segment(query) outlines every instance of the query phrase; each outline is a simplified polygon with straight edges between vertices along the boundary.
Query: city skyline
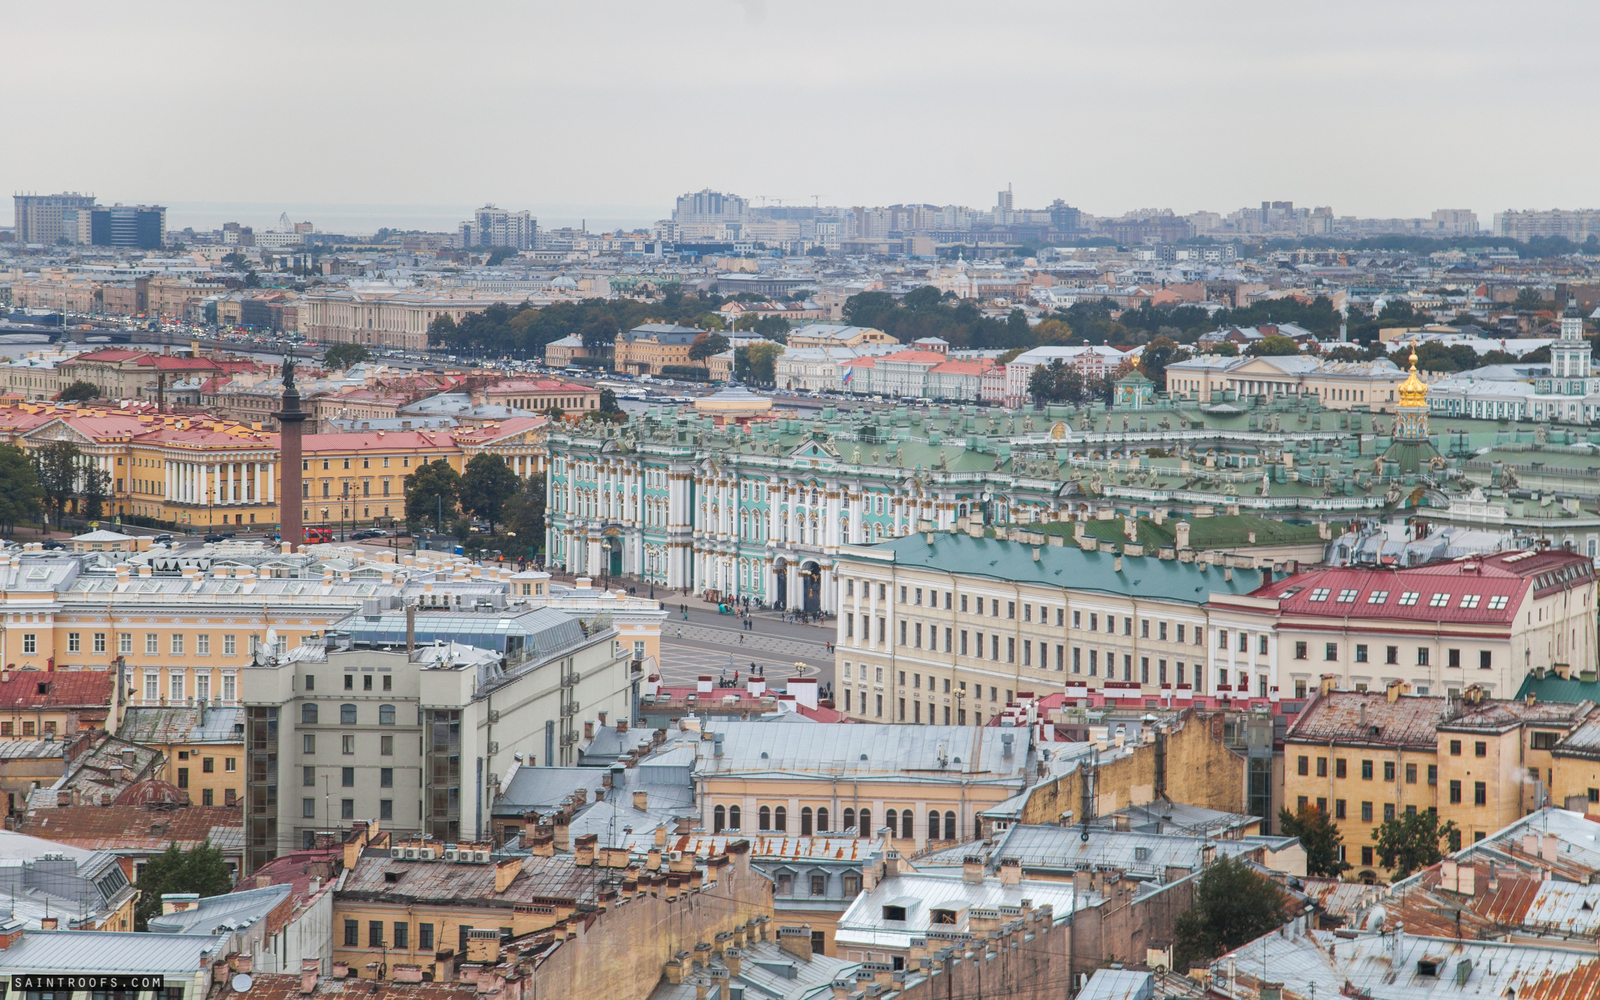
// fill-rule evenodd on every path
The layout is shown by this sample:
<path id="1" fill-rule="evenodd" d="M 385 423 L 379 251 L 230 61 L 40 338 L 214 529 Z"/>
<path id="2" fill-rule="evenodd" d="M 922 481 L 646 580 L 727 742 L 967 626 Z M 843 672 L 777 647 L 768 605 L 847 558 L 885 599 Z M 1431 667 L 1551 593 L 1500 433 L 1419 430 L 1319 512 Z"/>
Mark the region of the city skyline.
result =
<path id="1" fill-rule="evenodd" d="M 1231 15 L 1155 5 L 1144 13 L 1014 3 L 978 23 L 960 19 L 961 50 L 948 50 L 959 9 L 931 4 L 910 20 L 887 8 L 849 9 L 825 3 L 778 6 L 752 2 L 648 9 L 621 22 L 600 10 L 510 10 L 441 19 L 422 8 L 380 22 L 345 8 L 247 25 L 226 13 L 197 22 L 170 6 L 136 16 L 109 6 L 74 27 L 82 70 L 49 65 L 51 23 L 29 10 L 14 13 L 16 130 L 30 137 L 0 167 L 0 182 L 13 191 L 94 190 L 107 203 L 440 206 L 463 212 L 487 201 L 534 210 L 569 205 L 552 223 L 587 218 L 646 223 L 636 212 L 704 187 L 790 203 L 869 204 L 922 203 L 990 206 L 994 188 L 1013 182 L 1018 206 L 1043 207 L 1057 197 L 1098 216 L 1150 206 L 1225 212 L 1272 198 L 1368 217 L 1423 215 L 1437 207 L 1472 208 L 1484 221 L 1501 209 L 1594 207 L 1584 167 L 1595 142 L 1580 132 L 1584 26 L 1600 18 L 1590 7 L 1549 3 L 1540 8 L 1571 30 L 1529 33 L 1526 14 L 1487 5 L 1365 8 L 1384 29 L 1355 36 L 1307 12 L 1235 4 Z M 294 133 L 288 155 L 172 155 L 173 136 L 211 131 L 257 103 L 294 110 L 278 127 Z M 171 87 L 185 53 L 214 51 L 283 79 L 326 82 L 326 100 L 222 87 Z M 473 63 L 405 87 L 370 66 L 420 66 L 489 34 L 528 39 L 527 57 Z M 1556 137 L 1553 155 L 1527 156 L 1517 143 L 1484 138 L 1512 126 L 1518 133 Z M 137 116 L 119 115 L 103 96 L 108 88 L 154 94 Z M 688 60 L 712 30 L 714 58 Z M 1344 23 L 1364 24 L 1359 4 Z"/>

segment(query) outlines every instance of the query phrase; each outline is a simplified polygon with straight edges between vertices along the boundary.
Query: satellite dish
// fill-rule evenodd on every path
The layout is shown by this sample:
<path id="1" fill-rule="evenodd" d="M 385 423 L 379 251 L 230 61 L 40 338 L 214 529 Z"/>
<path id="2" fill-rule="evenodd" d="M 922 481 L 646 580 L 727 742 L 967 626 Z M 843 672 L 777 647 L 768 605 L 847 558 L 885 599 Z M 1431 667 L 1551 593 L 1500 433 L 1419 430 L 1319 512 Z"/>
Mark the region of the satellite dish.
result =
<path id="1" fill-rule="evenodd" d="M 234 976 L 231 981 L 231 985 L 234 991 L 241 993 L 248 992 L 251 988 L 253 984 L 253 980 L 251 976 L 245 973 L 241 973 Z"/>

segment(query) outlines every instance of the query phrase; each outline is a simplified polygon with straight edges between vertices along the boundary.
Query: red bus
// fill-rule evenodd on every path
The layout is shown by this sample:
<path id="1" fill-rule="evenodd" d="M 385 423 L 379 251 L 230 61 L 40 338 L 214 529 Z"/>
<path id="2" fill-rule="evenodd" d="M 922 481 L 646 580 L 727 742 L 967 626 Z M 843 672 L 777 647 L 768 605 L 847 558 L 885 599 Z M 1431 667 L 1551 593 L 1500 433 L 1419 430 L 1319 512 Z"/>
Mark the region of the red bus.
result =
<path id="1" fill-rule="evenodd" d="M 324 526 L 306 526 L 303 530 L 303 543 L 308 544 L 332 543 L 334 539 L 332 529 Z"/>

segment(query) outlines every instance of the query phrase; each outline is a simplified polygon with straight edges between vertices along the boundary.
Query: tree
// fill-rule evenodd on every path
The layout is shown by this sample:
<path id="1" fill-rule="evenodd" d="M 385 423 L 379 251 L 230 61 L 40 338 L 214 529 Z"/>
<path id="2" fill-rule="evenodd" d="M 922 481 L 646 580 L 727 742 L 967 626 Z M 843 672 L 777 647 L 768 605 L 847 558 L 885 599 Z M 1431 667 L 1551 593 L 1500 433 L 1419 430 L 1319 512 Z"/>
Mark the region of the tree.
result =
<path id="1" fill-rule="evenodd" d="M 1269 932 L 1283 923 L 1284 896 L 1272 880 L 1256 872 L 1244 861 L 1224 855 L 1204 869 L 1196 884 L 1191 908 L 1179 915 L 1174 924 L 1175 944 L 1174 969 L 1179 972 L 1204 963 Z"/>
<path id="2" fill-rule="evenodd" d="M 1514 310 L 1523 311 L 1534 311 L 1546 307 L 1546 303 L 1539 291 L 1532 287 L 1525 286 L 1520 288 L 1513 303 Z"/>
<path id="3" fill-rule="evenodd" d="M 690 360 L 699 363 L 704 363 L 707 359 L 728 349 L 731 343 L 728 337 L 720 333 L 711 333 L 698 335 L 691 345 L 688 354 Z"/>
<path id="4" fill-rule="evenodd" d="M 427 341 L 430 346 L 445 346 L 452 342 L 458 331 L 457 324 L 449 314 L 439 314 L 429 325 L 427 333 Z"/>
<path id="5" fill-rule="evenodd" d="M 1037 403 L 1080 403 L 1084 397 L 1085 383 L 1082 373 L 1076 366 L 1068 363 L 1064 359 L 1058 358 L 1048 364 L 1036 367 L 1030 376 L 1028 390 Z"/>
<path id="6" fill-rule="evenodd" d="M 1218 343 L 1211 349 L 1211 353 L 1225 357 L 1235 357 L 1239 356 L 1239 350 L 1237 345 L 1230 341 L 1225 340 Z"/>
<path id="7" fill-rule="evenodd" d="M 43 495 L 35 466 L 26 453 L 13 444 L 0 444 L 0 524 L 8 538 L 19 521 L 31 521 L 39 516 Z"/>
<path id="8" fill-rule="evenodd" d="M 780 316 L 766 316 L 759 319 L 754 325 L 754 332 L 760 336 L 780 344 L 786 344 L 790 325 L 789 321 L 785 318 Z"/>
<path id="9" fill-rule="evenodd" d="M 461 486 L 461 478 L 446 459 L 439 459 L 423 465 L 404 479 L 406 517 L 412 525 L 425 525 L 436 520 L 441 512 L 448 517 L 454 517 Z"/>
<path id="10" fill-rule="evenodd" d="M 75 444 L 69 441 L 54 441 L 34 451 L 32 458 L 37 481 L 40 485 L 45 515 L 59 527 L 61 514 L 69 500 L 77 494 L 82 454 Z"/>
<path id="11" fill-rule="evenodd" d="M 222 852 L 207 841 L 189 851 L 181 851 L 173 841 L 166 851 L 150 859 L 142 875 L 135 884 L 141 895 L 135 911 L 135 931 L 146 931 L 149 918 L 162 914 L 162 894 L 167 893 L 196 893 L 202 898 L 225 894 L 233 889 L 233 877 Z"/>
<path id="12" fill-rule="evenodd" d="M 1191 354 L 1167 337 L 1158 337 L 1147 344 L 1140 358 L 1139 365 L 1144 375 L 1152 381 L 1158 391 L 1165 388 L 1165 374 L 1168 365 L 1188 360 Z"/>
<path id="13" fill-rule="evenodd" d="M 78 496 L 80 502 L 79 513 L 89 520 L 96 520 L 104 516 L 110 491 L 110 475 L 92 463 L 85 463 L 81 468 L 81 487 Z"/>
<path id="14" fill-rule="evenodd" d="M 1413 813 L 1405 813 L 1393 819 L 1385 819 L 1371 835 L 1377 843 L 1376 852 L 1383 867 L 1394 870 L 1392 881 L 1400 881 L 1416 871 L 1439 862 L 1444 854 L 1439 842 L 1446 841 L 1451 851 L 1460 850 L 1461 832 L 1452 820 L 1440 824 L 1436 811 L 1431 808 Z"/>
<path id="15" fill-rule="evenodd" d="M 1259 357 L 1264 356 L 1280 356 L 1295 355 L 1301 353 L 1298 345 L 1292 338 L 1275 334 L 1263 338 L 1251 344 L 1247 350 L 1248 355 Z"/>
<path id="16" fill-rule="evenodd" d="M 783 352 L 783 346 L 773 343 L 758 343 L 735 349 L 735 366 L 734 375 L 736 379 L 762 385 L 771 385 L 775 380 L 775 361 Z"/>
<path id="17" fill-rule="evenodd" d="M 1286 808 L 1280 810 L 1279 821 L 1284 835 L 1299 837 L 1307 856 L 1307 874 L 1314 876 L 1336 877 L 1352 866 L 1339 858 L 1342 834 L 1326 813 L 1309 805 L 1300 806 L 1298 812 L 1291 812 Z"/>
<path id="18" fill-rule="evenodd" d="M 727 329 L 726 321 L 717 313 L 707 312 L 698 317 L 694 324 L 703 330 L 717 332 Z"/>
<path id="19" fill-rule="evenodd" d="M 518 490 L 519 478 L 499 455 L 480 453 L 468 462 L 459 486 L 459 501 L 465 510 L 488 523 L 491 534 L 499 521 L 506 503 Z"/>
<path id="20" fill-rule="evenodd" d="M 517 539 L 517 549 L 530 555 L 542 548 L 545 534 L 546 489 L 545 478 L 541 475 L 524 480 L 518 491 L 507 503 L 503 513 L 507 534 L 514 533 Z"/>
<path id="21" fill-rule="evenodd" d="M 622 414 L 618 399 L 614 391 L 609 388 L 601 388 L 600 393 L 598 411 L 602 413 L 615 414 Z"/>
<path id="22" fill-rule="evenodd" d="M 330 370 L 343 370 L 362 362 L 370 361 L 372 356 L 365 346 L 357 343 L 341 342 L 333 345 L 326 350 L 323 357 L 323 365 Z"/>
<path id="23" fill-rule="evenodd" d="M 82 380 L 76 380 L 63 389 L 57 396 L 59 402 L 80 402 L 98 398 L 101 396 L 99 388 L 92 383 Z"/>
<path id="24" fill-rule="evenodd" d="M 898 308 L 898 304 L 891 293 L 874 291 L 859 293 L 848 298 L 843 307 L 844 318 L 851 326 L 879 328 L 884 317 Z"/>

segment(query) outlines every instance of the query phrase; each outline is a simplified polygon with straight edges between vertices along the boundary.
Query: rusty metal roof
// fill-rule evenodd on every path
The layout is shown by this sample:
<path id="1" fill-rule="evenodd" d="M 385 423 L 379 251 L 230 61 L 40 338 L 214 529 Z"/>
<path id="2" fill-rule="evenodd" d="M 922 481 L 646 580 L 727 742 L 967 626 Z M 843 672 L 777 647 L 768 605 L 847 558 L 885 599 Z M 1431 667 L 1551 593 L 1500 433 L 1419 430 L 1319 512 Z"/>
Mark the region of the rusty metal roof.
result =
<path id="1" fill-rule="evenodd" d="M 1385 693 L 1336 691 L 1315 697 L 1285 733 L 1285 743 L 1337 744 L 1355 746 L 1433 748 L 1437 746 L 1436 731 L 1446 712 L 1446 698 L 1401 695 L 1391 703 Z"/>
<path id="2" fill-rule="evenodd" d="M 338 895 L 358 895 L 363 898 L 395 902 L 463 903 L 470 905 L 561 903 L 573 904 L 597 899 L 603 878 L 615 872 L 599 866 L 577 866 L 571 854 L 548 858 L 533 856 L 520 858 L 522 870 L 504 892 L 495 893 L 496 864 L 398 860 L 388 856 L 386 850 L 368 849 L 347 874 Z"/>

